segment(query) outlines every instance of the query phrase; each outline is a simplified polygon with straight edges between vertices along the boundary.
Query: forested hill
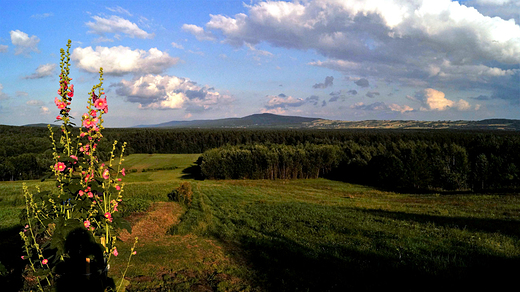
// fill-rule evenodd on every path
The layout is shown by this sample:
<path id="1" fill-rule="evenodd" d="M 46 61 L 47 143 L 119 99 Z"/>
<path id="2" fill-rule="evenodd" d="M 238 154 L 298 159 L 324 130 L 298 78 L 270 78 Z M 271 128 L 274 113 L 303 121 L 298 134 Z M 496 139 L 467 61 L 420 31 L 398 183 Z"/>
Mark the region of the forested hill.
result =
<path id="1" fill-rule="evenodd" d="M 266 113 L 262 114 L 255 114 L 240 118 L 231 118 L 211 120 L 178 121 L 173 121 L 155 125 L 141 125 L 136 127 L 143 128 L 306 128 L 313 122 L 320 120 L 319 118 L 313 118 L 294 116 L 285 116 Z"/>
<path id="2" fill-rule="evenodd" d="M 136 128 L 252 128 L 274 128 L 317 129 L 454 129 L 477 130 L 511 130 L 516 131 L 520 130 L 520 120 L 504 119 L 490 119 L 478 121 L 425 121 L 403 120 L 377 120 L 355 121 L 327 120 L 327 119 L 292 116 L 285 116 L 265 113 L 263 114 L 256 114 L 240 118 L 231 118 L 211 120 L 175 121 L 152 125 L 144 125 L 136 126 Z"/>

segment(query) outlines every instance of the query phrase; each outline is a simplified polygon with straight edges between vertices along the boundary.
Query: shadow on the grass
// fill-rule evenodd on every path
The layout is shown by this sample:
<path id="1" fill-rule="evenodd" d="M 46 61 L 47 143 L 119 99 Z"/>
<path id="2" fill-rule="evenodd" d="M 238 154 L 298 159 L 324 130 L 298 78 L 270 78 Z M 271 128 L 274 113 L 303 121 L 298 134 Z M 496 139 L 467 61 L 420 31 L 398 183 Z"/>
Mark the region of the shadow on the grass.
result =
<path id="1" fill-rule="evenodd" d="M 21 224 L 10 228 L 0 229 L 0 261 L 6 268 L 8 272 L 6 276 L 0 276 L 0 290 L 5 291 L 21 291 L 23 286 L 22 273 L 25 263 L 21 258 L 22 252 L 23 242 L 20 237 L 19 233 L 22 228 Z"/>

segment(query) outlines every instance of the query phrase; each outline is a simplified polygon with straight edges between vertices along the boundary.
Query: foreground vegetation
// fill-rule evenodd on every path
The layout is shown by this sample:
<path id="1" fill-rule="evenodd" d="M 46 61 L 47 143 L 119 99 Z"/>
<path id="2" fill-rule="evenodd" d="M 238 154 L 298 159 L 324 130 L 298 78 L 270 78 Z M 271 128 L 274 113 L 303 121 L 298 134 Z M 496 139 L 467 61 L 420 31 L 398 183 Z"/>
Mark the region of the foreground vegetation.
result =
<path id="1" fill-rule="evenodd" d="M 193 163 L 200 155 L 158 155 L 140 154 L 127 157 L 124 163 L 128 170 L 125 179 L 126 214 L 140 240 L 138 251 L 127 274 L 129 291 L 331 291 L 391 289 L 410 290 L 500 289 L 515 284 L 520 258 L 520 196 L 511 193 L 497 194 L 434 193 L 426 194 L 405 194 L 382 191 L 369 187 L 326 179 L 286 180 L 250 180 L 202 181 L 193 179 Z M 18 235 L 20 228 L 18 215 L 23 205 L 20 182 L 1 182 L 0 190 L 0 260 L 9 271 L 2 284 L 20 288 L 19 275 L 23 262 L 19 259 L 20 241 Z M 169 201 L 168 195 L 184 181 L 190 182 L 193 192 L 191 207 Z M 109 272 L 117 277 L 126 267 L 123 251 Z M 122 234 L 121 251 L 129 250 L 133 236 Z M 33 189 L 38 182 L 29 180 L 28 185 Z M 42 188 L 51 187 L 50 183 L 43 183 Z"/>

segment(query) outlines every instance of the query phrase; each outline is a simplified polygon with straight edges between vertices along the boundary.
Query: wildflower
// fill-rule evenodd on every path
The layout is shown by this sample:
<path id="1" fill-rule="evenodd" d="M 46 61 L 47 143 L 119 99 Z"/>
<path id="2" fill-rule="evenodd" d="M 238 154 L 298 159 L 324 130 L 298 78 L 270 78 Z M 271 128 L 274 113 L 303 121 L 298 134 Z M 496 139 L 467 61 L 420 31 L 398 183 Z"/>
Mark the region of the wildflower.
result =
<path id="1" fill-rule="evenodd" d="M 94 105 L 97 109 L 101 110 L 104 110 L 107 106 L 106 98 L 99 98 L 101 99 L 97 99 L 94 103 Z"/>
<path id="2" fill-rule="evenodd" d="M 88 197 L 90 198 L 94 197 L 93 196 L 92 192 L 88 192 Z"/>
<path id="3" fill-rule="evenodd" d="M 90 114 L 92 117 L 96 117 L 97 115 L 97 111 L 96 110 L 92 110 L 91 109 Z"/>
<path id="4" fill-rule="evenodd" d="M 56 118 L 57 120 L 61 120 L 62 118 L 62 117 L 58 115 Z"/>
<path id="5" fill-rule="evenodd" d="M 117 186 L 115 187 L 117 191 L 120 191 L 121 187 L 119 185 L 115 185 Z"/>
<path id="6" fill-rule="evenodd" d="M 85 228 L 89 229 L 90 225 L 90 221 L 89 220 L 85 220 L 84 223 Z"/>
<path id="7" fill-rule="evenodd" d="M 66 168 L 65 164 L 63 162 L 59 162 L 55 164 L 54 169 L 61 172 L 62 170 L 63 172 Z"/>
<path id="8" fill-rule="evenodd" d="M 56 96 L 54 101 L 56 106 L 59 106 L 57 105 L 61 102 L 59 98 L 58 100 L 58 96 L 57 98 Z"/>
<path id="9" fill-rule="evenodd" d="M 104 214 L 108 221 L 111 222 L 113 221 L 111 220 L 113 220 L 110 212 L 107 212 Z"/>
<path id="10" fill-rule="evenodd" d="M 81 190 L 77 193 L 81 196 L 85 195 L 84 194 L 84 191 L 82 190 Z"/>
<path id="11" fill-rule="evenodd" d="M 24 260 L 26 258 L 23 256 L 21 256 L 21 259 Z"/>
<path id="12" fill-rule="evenodd" d="M 64 102 L 59 102 L 57 105 L 58 109 L 65 109 L 67 104 Z"/>
<path id="13" fill-rule="evenodd" d="M 43 259 L 42 262 L 43 265 L 45 265 L 49 262 L 48 261 L 47 259 Z"/>
<path id="14" fill-rule="evenodd" d="M 107 169 L 105 169 L 102 176 L 103 176 L 104 179 L 109 179 L 109 170 Z"/>
<path id="15" fill-rule="evenodd" d="M 95 122 L 94 124 L 93 120 L 89 119 L 87 119 L 83 120 L 83 123 L 82 123 L 84 127 L 89 128 L 93 126 L 94 126 Z"/>
<path id="16" fill-rule="evenodd" d="M 70 92 L 67 93 L 67 94 L 69 97 L 73 97 L 74 93 L 74 88 L 72 84 L 70 86 Z"/>
<path id="17" fill-rule="evenodd" d="M 126 174 L 125 173 L 125 169 L 124 167 L 121 171 L 122 175 L 125 176 Z"/>
<path id="18" fill-rule="evenodd" d="M 136 255 L 137 251 L 133 251 L 132 254 L 135 255 Z"/>
<path id="19" fill-rule="evenodd" d="M 118 255 L 117 248 L 114 248 L 113 254 L 115 254 L 113 255 L 117 257 Z"/>

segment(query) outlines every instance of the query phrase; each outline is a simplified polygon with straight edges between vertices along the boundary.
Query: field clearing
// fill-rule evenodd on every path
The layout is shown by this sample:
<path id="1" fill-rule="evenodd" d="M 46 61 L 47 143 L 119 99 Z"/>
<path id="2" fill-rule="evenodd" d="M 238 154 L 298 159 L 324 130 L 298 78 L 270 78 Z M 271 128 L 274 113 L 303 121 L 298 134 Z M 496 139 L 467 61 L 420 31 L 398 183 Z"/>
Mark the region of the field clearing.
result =
<path id="1" fill-rule="evenodd" d="M 129 170 L 124 180 L 125 198 L 143 199 L 151 203 L 147 212 L 130 215 L 128 220 L 133 224 L 135 234 L 122 234 L 123 241 L 118 248 L 120 255 L 109 272 L 117 278 L 126 265 L 125 261 L 135 235 L 139 235 L 138 254 L 133 259 L 127 275 L 130 282 L 129 291 L 343 291 L 350 289 L 365 291 L 394 288 L 406 291 L 447 290 L 479 288 L 499 289 L 515 283 L 520 265 L 520 196 L 512 194 L 403 194 L 382 191 L 369 187 L 324 179 L 300 180 L 248 180 L 204 181 L 194 180 L 183 170 L 191 166 L 199 155 L 138 154 L 125 157 L 124 167 Z M 0 262 L 15 268 L 21 264 L 15 251 L 21 248 L 17 241 L 18 215 L 23 206 L 22 182 L 0 182 Z M 192 206 L 188 208 L 167 200 L 167 195 L 183 181 L 190 181 L 194 192 Z M 31 190 L 40 184 L 44 190 L 53 188 L 52 182 L 27 181 Z"/>

